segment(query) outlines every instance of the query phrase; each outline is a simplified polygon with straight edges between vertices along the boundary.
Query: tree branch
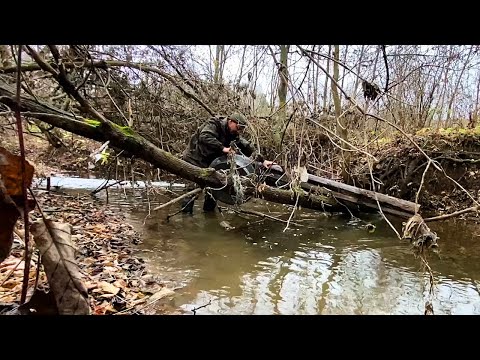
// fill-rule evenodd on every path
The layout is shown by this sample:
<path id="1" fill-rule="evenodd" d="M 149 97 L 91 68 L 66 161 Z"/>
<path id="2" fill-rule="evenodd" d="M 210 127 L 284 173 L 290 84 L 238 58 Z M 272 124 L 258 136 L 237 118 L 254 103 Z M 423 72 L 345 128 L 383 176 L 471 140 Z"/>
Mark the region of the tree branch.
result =
<path id="1" fill-rule="evenodd" d="M 428 222 L 442 220 L 457 216 L 468 212 L 475 212 L 479 210 L 480 208 L 480 206 L 474 206 L 456 212 L 439 216 L 428 218 L 424 219 L 425 222 Z"/>
<path id="2" fill-rule="evenodd" d="M 386 69 L 386 79 L 385 88 L 384 92 L 386 93 L 388 91 L 389 75 L 389 71 L 387 59 L 386 50 L 386 46 L 384 45 L 382 45 L 382 49 L 384 60 L 385 65 Z"/>
<path id="3" fill-rule="evenodd" d="M 176 203 L 181 200 L 189 196 L 194 195 L 201 192 L 202 190 L 201 188 L 197 188 L 180 196 L 154 208 L 152 211 L 156 211 L 166 207 L 172 204 Z"/>
<path id="4" fill-rule="evenodd" d="M 28 52 L 34 59 L 41 68 L 51 73 L 58 82 L 66 92 L 79 102 L 84 109 L 98 120 L 105 124 L 108 120 L 100 113 L 91 106 L 80 94 L 77 90 L 75 86 L 67 79 L 63 66 L 59 64 L 60 72 L 57 72 L 39 56 L 37 52 L 27 45 Z M 57 52 L 56 47 L 51 46 L 52 53 Z"/>
<path id="5" fill-rule="evenodd" d="M 83 65 L 86 67 L 91 67 L 107 69 L 109 67 L 127 67 L 137 69 L 141 71 L 156 73 L 170 82 L 182 92 L 186 97 L 194 100 L 199 104 L 211 115 L 215 115 L 215 113 L 202 101 L 194 94 L 188 91 L 177 82 L 174 77 L 155 67 L 147 65 L 117 60 L 100 60 L 87 62 Z M 43 62 L 42 66 L 35 60 L 37 64 L 26 64 L 22 65 L 22 71 L 33 71 L 44 70 L 54 74 L 51 70 L 55 71 L 51 65 L 51 64 L 39 59 Z M 12 73 L 16 71 L 16 67 L 6 67 L 0 70 L 0 72 L 7 73 Z M 72 62 L 66 62 L 62 64 L 66 68 L 72 68 L 76 66 L 76 64 Z"/>

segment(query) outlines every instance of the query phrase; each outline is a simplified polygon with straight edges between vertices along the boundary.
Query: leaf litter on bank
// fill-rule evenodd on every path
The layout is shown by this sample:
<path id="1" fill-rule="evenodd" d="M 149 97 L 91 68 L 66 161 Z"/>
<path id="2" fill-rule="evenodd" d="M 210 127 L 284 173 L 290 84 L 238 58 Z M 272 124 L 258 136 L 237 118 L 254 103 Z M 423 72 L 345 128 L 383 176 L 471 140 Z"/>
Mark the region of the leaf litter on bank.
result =
<path id="1" fill-rule="evenodd" d="M 39 191 L 36 195 L 37 200 L 42 208 L 48 210 L 44 213 L 53 220 L 71 224 L 71 240 L 75 249 L 76 259 L 88 297 L 88 303 L 91 314 L 99 315 L 120 313 L 121 314 L 140 314 L 154 311 L 149 306 L 160 299 L 173 294 L 172 290 L 166 288 L 162 283 L 146 273 L 146 267 L 143 259 L 132 255 L 133 245 L 141 243 L 140 236 L 131 225 L 126 223 L 124 216 L 115 212 L 87 196 L 65 196 Z M 16 242 L 11 254 L 0 266 L 0 285 L 10 270 L 18 264 L 17 268 L 0 288 L 0 314 L 2 310 L 1 303 L 18 303 L 20 298 L 21 284 L 23 276 L 23 247 Z M 42 265 L 38 285 L 46 290 L 51 290 Z M 30 290 L 34 287 L 37 263 L 33 260 L 30 274 Z M 40 214 L 36 212 L 32 216 L 40 219 Z"/>

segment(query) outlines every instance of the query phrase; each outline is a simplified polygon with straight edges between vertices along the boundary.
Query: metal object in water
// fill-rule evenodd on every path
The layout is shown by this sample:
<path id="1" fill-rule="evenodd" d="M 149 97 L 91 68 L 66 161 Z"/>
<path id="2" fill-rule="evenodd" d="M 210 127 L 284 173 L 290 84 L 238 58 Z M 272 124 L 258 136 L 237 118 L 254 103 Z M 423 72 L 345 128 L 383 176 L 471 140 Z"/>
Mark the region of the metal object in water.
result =
<path id="1" fill-rule="evenodd" d="M 255 169 L 254 162 L 247 157 L 240 155 L 234 154 L 232 159 L 235 163 L 237 171 L 240 176 L 249 176 L 255 173 Z M 234 205 L 236 197 L 235 189 L 232 187 L 228 188 L 214 190 L 210 190 L 213 197 L 217 200 L 230 205 Z M 223 170 L 230 171 L 231 166 L 228 160 L 227 155 L 222 156 L 217 158 L 209 165 L 216 170 Z"/>
<path id="2" fill-rule="evenodd" d="M 261 164 L 243 155 L 234 154 L 232 158 L 235 163 L 237 172 L 240 176 L 244 176 L 248 177 L 256 174 L 260 176 L 260 182 L 264 181 L 267 185 L 277 187 L 288 183 L 288 179 L 281 167 L 277 165 L 272 165 L 268 170 Z M 225 188 L 211 191 L 212 196 L 217 200 L 230 205 L 234 205 L 236 202 L 236 195 L 234 187 L 230 187 L 229 189 Z M 228 172 L 230 171 L 231 166 L 226 154 L 217 158 L 209 165 L 216 170 L 224 170 Z"/>

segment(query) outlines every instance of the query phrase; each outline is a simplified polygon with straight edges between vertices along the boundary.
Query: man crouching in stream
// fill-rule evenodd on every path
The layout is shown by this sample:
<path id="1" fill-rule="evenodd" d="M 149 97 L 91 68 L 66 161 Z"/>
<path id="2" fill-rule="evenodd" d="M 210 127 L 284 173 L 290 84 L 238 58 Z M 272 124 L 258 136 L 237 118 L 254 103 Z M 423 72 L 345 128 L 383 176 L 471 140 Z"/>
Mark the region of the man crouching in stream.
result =
<path id="1" fill-rule="evenodd" d="M 240 135 L 247 125 L 246 117 L 238 112 L 228 116 L 216 116 L 209 119 L 199 127 L 195 133 L 191 138 L 187 147 L 183 154 L 183 160 L 202 168 L 208 168 L 215 159 L 223 155 L 235 151 L 229 146 L 233 141 L 245 156 L 251 157 L 254 152 L 254 148 L 249 141 L 244 138 Z M 206 192 L 203 207 L 204 212 L 214 211 L 216 207 L 216 201 L 211 195 Z M 182 212 L 193 214 L 194 197 L 187 197 L 182 202 Z M 264 167 L 270 167 L 273 163 L 272 161 L 264 160 L 262 156 L 258 154 L 255 159 L 259 162 L 263 162 Z M 189 186 L 189 191 L 195 186 Z"/>

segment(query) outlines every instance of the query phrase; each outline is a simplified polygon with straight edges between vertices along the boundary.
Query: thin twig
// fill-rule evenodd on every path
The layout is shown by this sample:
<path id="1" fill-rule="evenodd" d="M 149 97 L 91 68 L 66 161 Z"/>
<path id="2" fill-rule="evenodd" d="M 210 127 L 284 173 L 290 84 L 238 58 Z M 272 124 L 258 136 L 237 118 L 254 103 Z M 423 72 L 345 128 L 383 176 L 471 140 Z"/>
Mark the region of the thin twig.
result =
<path id="1" fill-rule="evenodd" d="M 434 295 L 435 282 L 433 272 L 426 259 L 423 253 L 419 256 L 422 261 L 428 272 L 429 276 L 430 287 L 428 296 L 429 296 L 431 301 Z M 433 302 L 429 301 L 431 308 L 432 314 L 433 312 Z M 427 314 L 427 310 L 426 308 L 425 314 Z"/>
<path id="2" fill-rule="evenodd" d="M 427 165 L 422 175 L 422 177 L 420 185 L 418 190 L 416 194 L 415 203 L 415 214 L 419 213 L 418 212 L 418 207 L 417 209 L 419 195 L 423 186 L 424 182 L 425 176 L 432 162 L 433 161 L 429 160 Z"/>
<path id="3" fill-rule="evenodd" d="M 172 214 L 168 215 L 167 214 L 166 221 L 168 222 L 170 218 L 178 214 L 183 211 L 189 206 L 192 201 L 194 201 L 196 196 L 194 196 L 179 210 Z"/>
<path id="4" fill-rule="evenodd" d="M 12 268 L 8 274 L 7 274 L 5 279 L 4 279 L 0 285 L 1 288 L 4 284 L 9 278 L 20 264 L 22 261 L 23 260 L 19 260 L 17 264 L 16 264 L 14 268 Z"/>
<path id="5" fill-rule="evenodd" d="M 237 209 L 230 209 L 233 211 L 237 213 L 241 213 L 253 215 L 284 223 L 287 223 L 287 221 L 282 219 L 255 211 L 251 210 Z M 305 225 L 291 221 L 290 223 L 297 226 L 307 227 L 309 226 Z M 221 210 L 225 209 L 225 208 L 218 206 Z"/>
<path id="6" fill-rule="evenodd" d="M 164 295 L 164 297 L 160 297 L 152 301 L 148 302 L 146 304 L 139 306 L 136 310 L 135 308 L 135 312 L 137 312 L 157 302 L 165 297 Z M 126 313 L 133 309 L 138 305 L 141 305 L 137 303 L 137 304 L 129 308 L 123 310 L 116 313 L 114 313 L 114 315 L 118 315 Z M 175 290 L 179 288 L 174 288 L 171 290 Z M 153 297 L 154 295 L 150 296 Z M 168 294 L 167 296 L 169 296 Z"/>
<path id="7" fill-rule="evenodd" d="M 389 70 L 387 58 L 386 49 L 386 45 L 382 45 L 382 49 L 384 60 L 385 65 L 386 69 L 386 79 L 385 88 L 384 92 L 386 93 L 388 91 L 389 75 Z"/>
<path id="8" fill-rule="evenodd" d="M 37 264 L 36 275 L 34 287 L 34 292 L 37 289 L 39 277 L 41 262 L 41 256 L 40 251 L 38 251 Z"/>
<path id="9" fill-rule="evenodd" d="M 353 152 L 355 150 L 364 154 L 372 158 L 376 162 L 378 161 L 375 156 L 371 154 L 360 149 L 354 145 L 333 132 L 321 124 L 309 117 L 307 117 L 307 121 L 308 120 L 320 127 L 328 133 L 329 133 L 337 138 L 342 142 L 346 144 L 351 147 L 353 148 L 351 149 L 345 149 L 336 144 L 332 141 L 333 145 L 334 145 L 341 148 L 341 149 L 345 151 L 349 151 Z M 326 135 L 330 138 L 328 134 Z"/>
<path id="10" fill-rule="evenodd" d="M 21 92 L 21 63 L 22 45 L 19 45 L 18 53 L 17 74 L 16 102 L 18 106 L 15 111 L 21 156 L 22 187 L 22 191 L 24 208 L 23 213 L 24 217 L 25 237 L 25 261 L 24 276 L 21 297 L 20 301 L 22 305 L 25 301 L 27 292 L 29 276 L 30 260 L 28 248 L 29 244 L 29 218 L 28 199 L 26 179 L 25 151 L 22 124 L 20 112 Z"/>
<path id="11" fill-rule="evenodd" d="M 176 198 L 156 207 L 152 209 L 152 211 L 156 211 L 175 203 L 189 196 L 194 195 L 201 192 L 202 190 L 201 188 L 197 188 Z"/>
<path id="12" fill-rule="evenodd" d="M 288 220 L 287 221 L 286 226 L 283 231 L 284 233 L 287 230 L 291 220 L 293 216 L 295 211 L 297 208 L 299 197 L 298 193 L 297 196 L 295 204 L 291 213 Z"/>
<path id="13" fill-rule="evenodd" d="M 211 305 L 211 300 L 209 300 L 209 302 L 207 304 L 200 306 L 196 308 L 194 308 L 190 311 L 192 311 L 194 315 L 196 315 L 196 311 L 209 305 Z"/>
<path id="14" fill-rule="evenodd" d="M 107 84 L 103 79 L 103 78 L 99 72 L 94 68 L 93 69 L 93 70 L 95 73 L 100 79 L 108 96 L 112 102 L 115 107 L 121 115 L 126 122 L 127 127 L 129 125 L 129 121 L 128 120 L 121 109 L 118 106 L 116 102 L 111 95 L 109 90 L 108 89 Z M 108 68 L 107 70 L 108 74 L 109 74 Z"/>
<path id="15" fill-rule="evenodd" d="M 465 213 L 472 212 L 476 212 L 480 210 L 480 206 L 475 206 L 460 210 L 452 213 L 434 217 L 432 217 L 424 219 L 425 222 L 429 222 L 433 221 L 442 220 L 457 216 Z"/>
<path id="16" fill-rule="evenodd" d="M 106 184 L 97 189 L 92 191 L 90 194 L 93 195 L 103 190 L 118 184 L 123 185 L 125 185 L 122 183 L 126 182 L 124 180 L 120 180 L 113 182 L 115 183 L 108 184 L 108 179 Z"/>
<path id="17" fill-rule="evenodd" d="M 372 166 L 369 160 L 368 165 L 369 163 L 369 169 L 372 182 L 372 189 L 374 193 L 378 208 L 381 214 L 384 219 L 393 230 L 399 239 L 401 240 L 402 238 L 398 232 L 388 219 L 383 212 L 382 208 L 378 199 L 376 190 L 375 189 L 375 182 L 372 171 Z"/>

